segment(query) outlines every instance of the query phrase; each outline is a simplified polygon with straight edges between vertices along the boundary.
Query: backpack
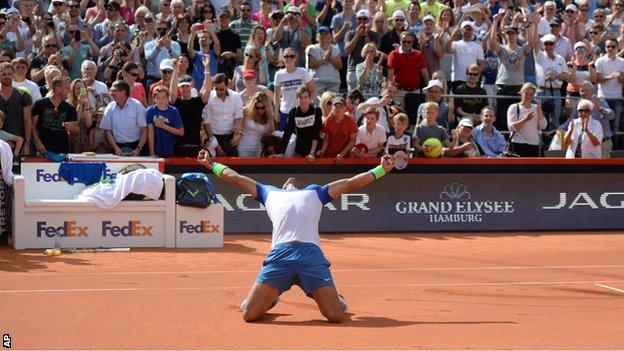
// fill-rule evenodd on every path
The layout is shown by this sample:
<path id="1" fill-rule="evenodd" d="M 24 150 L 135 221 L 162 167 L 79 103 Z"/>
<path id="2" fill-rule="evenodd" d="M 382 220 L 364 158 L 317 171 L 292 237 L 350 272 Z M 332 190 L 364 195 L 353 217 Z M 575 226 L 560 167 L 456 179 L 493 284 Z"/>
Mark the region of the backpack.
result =
<path id="1" fill-rule="evenodd" d="M 184 173 L 181 178 L 177 181 L 176 194 L 176 203 L 182 206 L 186 206 L 200 208 L 207 208 L 211 202 L 218 203 L 214 187 L 206 175 L 202 173 Z"/>

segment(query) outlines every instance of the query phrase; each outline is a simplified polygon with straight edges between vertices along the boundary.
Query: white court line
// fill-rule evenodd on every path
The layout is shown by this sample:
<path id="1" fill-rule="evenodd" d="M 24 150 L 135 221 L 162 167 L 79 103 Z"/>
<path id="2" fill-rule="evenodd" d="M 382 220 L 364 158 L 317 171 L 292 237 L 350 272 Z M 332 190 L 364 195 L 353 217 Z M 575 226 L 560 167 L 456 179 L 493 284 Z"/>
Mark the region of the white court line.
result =
<path id="1" fill-rule="evenodd" d="M 438 268 L 434 267 L 412 268 L 394 268 L 390 267 L 386 268 L 356 269 L 333 269 L 332 272 L 339 273 L 355 273 L 378 272 L 407 272 L 430 271 L 465 271 L 510 270 L 546 270 L 550 269 L 555 270 L 588 269 L 617 269 L 624 268 L 624 265 L 557 265 L 555 266 L 503 266 L 481 267 L 442 267 Z M 185 274 L 241 274 L 256 273 L 260 270 L 195 270 L 193 271 L 137 271 L 115 272 L 54 272 L 32 273 L 1 273 L 0 277 L 5 276 L 50 276 L 69 275 L 73 276 L 102 275 L 162 275 Z"/>
<path id="2" fill-rule="evenodd" d="M 596 283 L 593 285 L 597 285 L 597 286 L 612 290 L 622 293 L 624 293 L 624 290 L 616 288 L 606 285 Z"/>
<path id="3" fill-rule="evenodd" d="M 471 287 L 494 286 L 537 286 L 564 285 L 593 284 L 597 285 L 601 283 L 624 283 L 624 280 L 617 280 L 613 281 L 530 281 L 508 282 L 492 282 L 470 283 L 430 283 L 396 284 L 362 284 L 340 285 L 340 287 L 355 287 L 359 288 L 364 287 L 378 287 L 382 288 L 395 287 L 401 287 L 405 288 L 414 287 Z M 0 294 L 37 293 L 90 292 L 128 292 L 135 291 L 142 292 L 159 291 L 208 290 L 212 290 L 249 289 L 249 286 L 214 286 L 212 287 L 164 287 L 142 288 L 79 288 L 57 289 L 28 289 L 6 290 L 0 290 Z"/>

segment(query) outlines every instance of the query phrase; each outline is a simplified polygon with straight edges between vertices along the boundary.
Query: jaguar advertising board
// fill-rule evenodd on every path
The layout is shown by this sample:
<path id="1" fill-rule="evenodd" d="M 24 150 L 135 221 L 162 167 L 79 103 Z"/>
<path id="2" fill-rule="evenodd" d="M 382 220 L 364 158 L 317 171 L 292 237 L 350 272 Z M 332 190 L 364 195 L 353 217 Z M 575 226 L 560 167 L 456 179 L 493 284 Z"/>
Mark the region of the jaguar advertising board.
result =
<path id="1" fill-rule="evenodd" d="M 343 195 L 326 205 L 323 211 L 319 228 L 321 232 L 400 232 L 445 231 L 564 230 L 601 229 L 624 229 L 624 174 L 541 174 L 533 173 L 528 174 L 390 174 L 360 189 Z M 232 186 L 215 179 L 218 197 L 224 208 L 224 227 L 226 233 L 271 233 L 271 224 L 262 205 L 251 196 Z M 314 174 L 296 176 L 301 184 L 323 184 L 353 174 Z M 288 176 L 284 174 L 247 174 L 251 177 L 263 183 L 280 186 Z"/>

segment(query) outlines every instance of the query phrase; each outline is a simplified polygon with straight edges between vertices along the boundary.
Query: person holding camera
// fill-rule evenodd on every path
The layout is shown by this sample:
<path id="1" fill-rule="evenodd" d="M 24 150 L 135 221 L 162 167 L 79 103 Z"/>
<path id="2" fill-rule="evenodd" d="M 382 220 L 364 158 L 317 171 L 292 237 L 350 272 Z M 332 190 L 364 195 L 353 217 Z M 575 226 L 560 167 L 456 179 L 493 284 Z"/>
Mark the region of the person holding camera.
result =
<path id="1" fill-rule="evenodd" d="M 45 85 L 44 72 L 45 66 L 54 65 L 63 70 L 67 63 L 59 54 L 59 46 L 60 40 L 58 35 L 47 35 L 43 37 L 42 42 L 43 51 L 32 60 L 31 65 L 31 80 L 36 83 L 41 87 Z"/>
<path id="2" fill-rule="evenodd" d="M 93 57 L 100 57 L 100 48 L 95 44 L 86 31 L 80 31 L 78 25 L 72 24 L 67 27 L 66 33 L 72 38 L 71 43 L 63 48 L 60 52 L 63 58 L 66 59 L 69 66 L 68 72 L 71 80 L 81 77 L 81 66 L 84 61 Z"/>
<path id="3" fill-rule="evenodd" d="M 158 38 L 157 38 L 146 43 L 144 47 L 145 57 L 147 61 L 147 66 L 148 86 L 162 78 L 160 67 L 161 62 L 166 59 L 173 59 L 179 57 L 181 54 L 181 48 L 178 42 L 172 40 L 170 30 L 171 28 L 169 22 L 162 20 L 158 22 L 157 27 Z"/>

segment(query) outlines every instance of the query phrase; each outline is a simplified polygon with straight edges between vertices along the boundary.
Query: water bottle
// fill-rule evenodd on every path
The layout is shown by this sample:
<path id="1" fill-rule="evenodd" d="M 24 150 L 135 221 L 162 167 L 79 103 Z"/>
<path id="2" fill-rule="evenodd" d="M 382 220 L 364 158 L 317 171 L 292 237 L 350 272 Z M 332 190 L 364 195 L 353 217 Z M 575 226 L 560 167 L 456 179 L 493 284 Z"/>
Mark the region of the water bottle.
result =
<path id="1" fill-rule="evenodd" d="M 61 235 L 58 230 L 57 230 L 54 237 L 55 238 L 54 249 L 54 255 L 56 256 L 61 255 Z"/>

